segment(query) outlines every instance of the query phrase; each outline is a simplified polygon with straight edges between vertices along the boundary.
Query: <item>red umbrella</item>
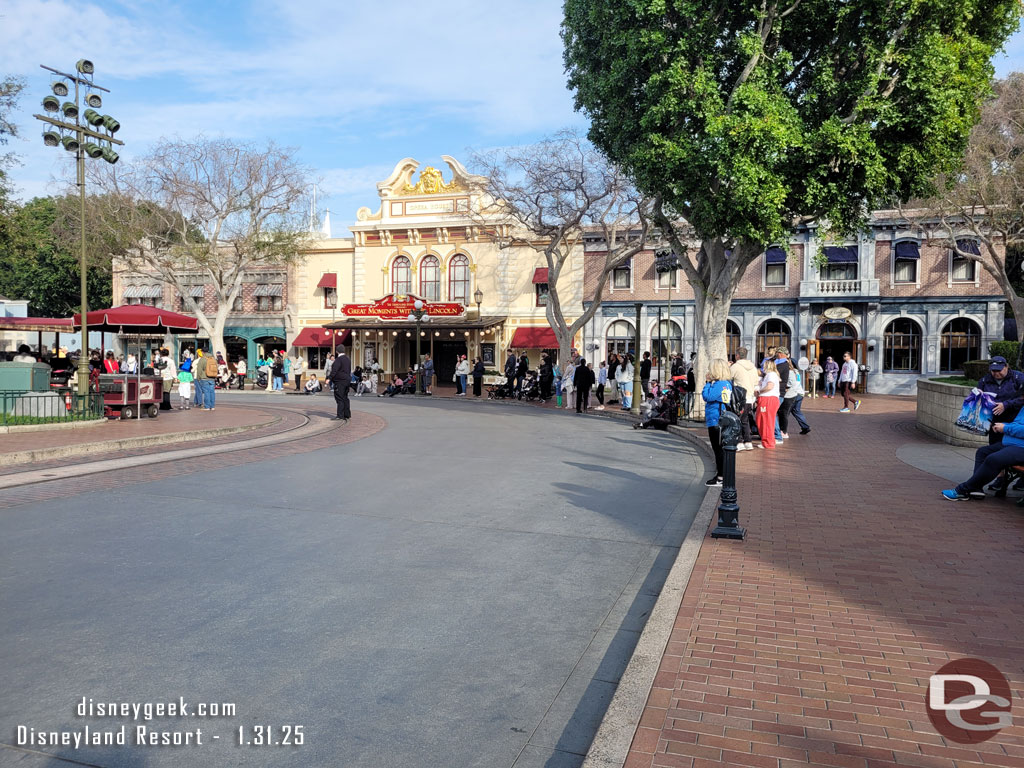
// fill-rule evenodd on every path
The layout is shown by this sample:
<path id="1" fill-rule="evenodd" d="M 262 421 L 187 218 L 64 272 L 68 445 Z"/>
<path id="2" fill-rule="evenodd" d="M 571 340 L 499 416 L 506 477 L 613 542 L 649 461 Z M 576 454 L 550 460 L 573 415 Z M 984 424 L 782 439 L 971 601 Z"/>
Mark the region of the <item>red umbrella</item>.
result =
<path id="1" fill-rule="evenodd" d="M 167 310 L 144 305 L 124 305 L 108 309 L 90 311 L 87 315 L 87 323 L 90 330 L 106 332 L 132 334 L 193 333 L 198 330 L 198 320 L 194 317 Z M 75 313 L 73 321 L 75 327 L 81 327 L 81 313 Z"/>

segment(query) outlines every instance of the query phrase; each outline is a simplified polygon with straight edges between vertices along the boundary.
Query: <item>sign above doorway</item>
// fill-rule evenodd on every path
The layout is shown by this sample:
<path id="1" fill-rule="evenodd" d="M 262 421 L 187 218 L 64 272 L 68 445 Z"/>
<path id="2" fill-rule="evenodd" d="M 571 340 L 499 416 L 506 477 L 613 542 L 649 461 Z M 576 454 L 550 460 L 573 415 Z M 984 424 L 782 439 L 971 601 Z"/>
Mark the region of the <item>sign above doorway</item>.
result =
<path id="1" fill-rule="evenodd" d="M 343 314 L 350 317 L 377 317 L 382 319 L 399 320 L 407 320 L 414 309 L 414 304 L 419 298 L 412 295 L 400 295 L 390 294 L 369 304 L 346 304 L 341 307 Z M 437 317 L 457 317 L 465 314 L 465 306 L 459 303 L 424 302 L 422 307 L 428 316 Z"/>
<path id="2" fill-rule="evenodd" d="M 853 316 L 853 312 L 849 308 L 841 307 L 834 307 L 825 310 L 823 313 L 823 317 L 830 320 L 844 320 Z"/>

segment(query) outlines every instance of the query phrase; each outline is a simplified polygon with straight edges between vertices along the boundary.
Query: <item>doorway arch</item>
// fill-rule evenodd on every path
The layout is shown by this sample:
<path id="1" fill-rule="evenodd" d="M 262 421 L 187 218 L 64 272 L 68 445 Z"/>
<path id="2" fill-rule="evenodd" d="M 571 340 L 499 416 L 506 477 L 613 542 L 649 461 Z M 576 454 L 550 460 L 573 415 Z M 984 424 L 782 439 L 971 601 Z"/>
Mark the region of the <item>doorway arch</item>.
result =
<path id="1" fill-rule="evenodd" d="M 822 366 L 829 356 L 838 363 L 842 363 L 844 353 L 848 352 L 857 360 L 856 348 L 859 337 L 857 330 L 852 323 L 844 321 L 826 321 L 819 326 L 816 332 L 816 348 L 813 357 L 817 358 Z"/>

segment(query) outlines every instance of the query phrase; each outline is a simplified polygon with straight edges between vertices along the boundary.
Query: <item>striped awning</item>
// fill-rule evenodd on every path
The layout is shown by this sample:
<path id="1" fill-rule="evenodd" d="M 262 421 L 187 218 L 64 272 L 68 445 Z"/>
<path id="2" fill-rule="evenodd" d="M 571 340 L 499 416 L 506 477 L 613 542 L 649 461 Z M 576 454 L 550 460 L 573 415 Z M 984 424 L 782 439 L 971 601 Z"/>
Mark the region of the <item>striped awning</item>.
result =
<path id="1" fill-rule="evenodd" d="M 181 294 L 195 298 L 204 297 L 204 285 L 184 286 L 185 293 Z"/>
<path id="2" fill-rule="evenodd" d="M 162 286 L 158 285 L 133 285 L 126 287 L 123 296 L 126 298 L 157 298 L 162 296 Z"/>
<path id="3" fill-rule="evenodd" d="M 268 296 L 273 297 L 278 297 L 283 295 L 283 285 L 279 284 L 266 284 L 262 285 L 257 285 L 253 293 L 254 297 Z"/>

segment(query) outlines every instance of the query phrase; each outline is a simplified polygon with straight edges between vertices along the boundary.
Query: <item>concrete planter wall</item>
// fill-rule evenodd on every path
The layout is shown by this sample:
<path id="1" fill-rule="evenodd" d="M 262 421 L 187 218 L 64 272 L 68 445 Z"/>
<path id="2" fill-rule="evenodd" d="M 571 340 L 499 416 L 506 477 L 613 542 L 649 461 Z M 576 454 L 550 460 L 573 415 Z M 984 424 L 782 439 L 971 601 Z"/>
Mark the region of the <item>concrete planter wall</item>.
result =
<path id="1" fill-rule="evenodd" d="M 927 380 L 922 378 L 917 380 L 917 427 L 923 432 L 950 445 L 976 447 L 989 444 L 985 435 L 975 435 L 959 428 L 955 424 L 965 398 L 970 391 L 969 387 Z"/>

